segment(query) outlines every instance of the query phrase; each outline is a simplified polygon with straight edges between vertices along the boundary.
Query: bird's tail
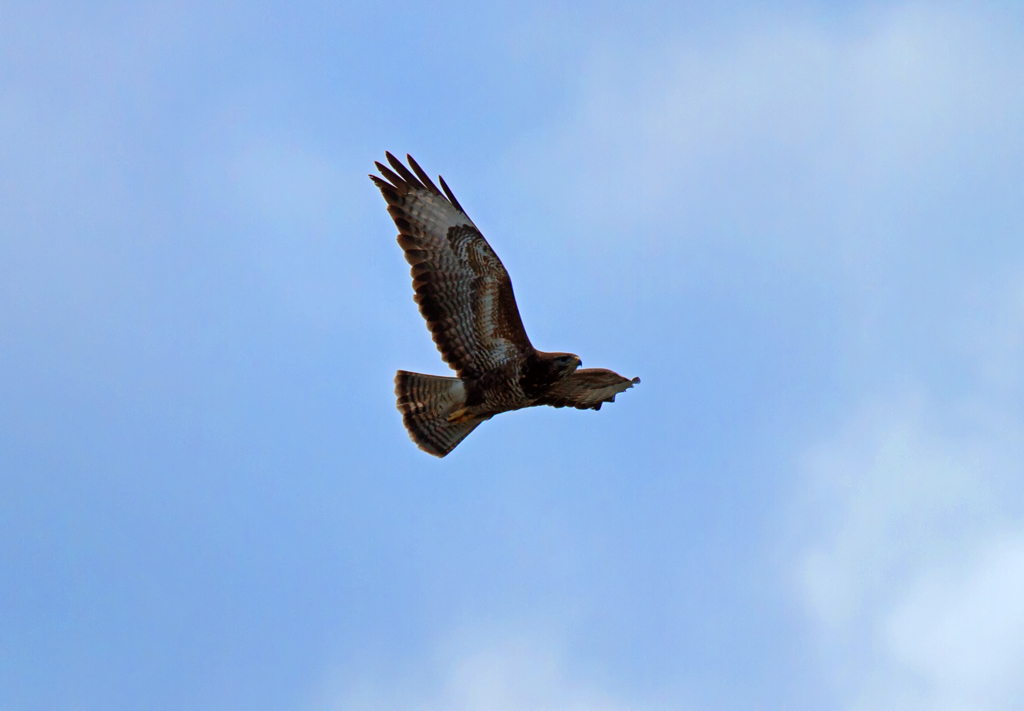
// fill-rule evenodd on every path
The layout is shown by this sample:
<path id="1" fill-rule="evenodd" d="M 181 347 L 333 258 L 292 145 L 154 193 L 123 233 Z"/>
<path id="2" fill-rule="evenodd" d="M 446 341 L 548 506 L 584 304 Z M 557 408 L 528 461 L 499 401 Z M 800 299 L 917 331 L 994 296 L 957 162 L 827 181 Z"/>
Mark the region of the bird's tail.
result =
<path id="1" fill-rule="evenodd" d="M 437 457 L 443 457 L 451 451 L 487 417 L 471 417 L 459 412 L 466 404 L 466 388 L 459 378 L 421 374 L 398 370 L 395 379 L 395 390 L 398 410 L 402 412 L 404 424 L 411 438 L 419 448 Z"/>

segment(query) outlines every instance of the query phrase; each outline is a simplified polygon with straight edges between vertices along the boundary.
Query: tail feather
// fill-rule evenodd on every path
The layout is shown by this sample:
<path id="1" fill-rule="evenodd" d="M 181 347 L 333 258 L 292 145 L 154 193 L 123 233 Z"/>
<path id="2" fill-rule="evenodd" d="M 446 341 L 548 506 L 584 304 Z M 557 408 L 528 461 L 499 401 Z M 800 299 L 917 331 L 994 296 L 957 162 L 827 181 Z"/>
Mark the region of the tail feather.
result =
<path id="1" fill-rule="evenodd" d="M 421 374 L 398 370 L 395 379 L 395 391 L 398 409 L 403 414 L 403 422 L 411 438 L 419 448 L 437 457 L 443 457 L 451 451 L 486 418 L 473 418 L 459 422 L 449 422 L 447 416 L 466 404 L 466 390 L 460 378 Z"/>

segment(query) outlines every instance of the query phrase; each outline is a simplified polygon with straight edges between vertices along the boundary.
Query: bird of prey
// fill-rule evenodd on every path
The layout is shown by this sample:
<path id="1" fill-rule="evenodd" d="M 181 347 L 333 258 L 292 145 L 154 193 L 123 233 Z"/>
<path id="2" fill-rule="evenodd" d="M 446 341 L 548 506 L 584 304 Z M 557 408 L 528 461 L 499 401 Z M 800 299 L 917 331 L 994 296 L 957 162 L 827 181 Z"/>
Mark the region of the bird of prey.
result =
<path id="1" fill-rule="evenodd" d="M 540 405 L 600 410 L 602 403 L 614 401 L 615 395 L 640 382 L 605 369 L 580 369 L 582 362 L 577 354 L 539 351 L 532 346 L 521 321 L 509 275 L 493 250 L 463 209 L 443 179 L 439 177 L 442 193 L 410 155 L 407 166 L 387 152 L 388 166 L 375 162 L 380 175 L 368 176 L 380 190 L 399 233 L 397 239 L 411 268 L 414 296 L 443 360 L 456 372 L 457 377 L 429 375 L 398 370 L 395 379 L 397 406 L 410 436 L 420 449 L 443 458 L 481 423 L 502 412 Z"/>

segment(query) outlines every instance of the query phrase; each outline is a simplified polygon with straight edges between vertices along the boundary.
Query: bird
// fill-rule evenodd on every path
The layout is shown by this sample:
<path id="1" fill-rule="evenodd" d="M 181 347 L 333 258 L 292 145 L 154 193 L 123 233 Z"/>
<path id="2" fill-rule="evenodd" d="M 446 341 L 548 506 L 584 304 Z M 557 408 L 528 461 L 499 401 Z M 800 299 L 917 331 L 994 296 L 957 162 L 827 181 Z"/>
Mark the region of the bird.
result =
<path id="1" fill-rule="evenodd" d="M 410 438 L 422 450 L 437 457 L 445 457 L 480 424 L 500 413 L 541 405 L 597 410 L 640 381 L 637 377 L 629 379 L 607 369 L 581 368 L 581 357 L 572 353 L 539 351 L 532 346 L 522 322 L 509 275 L 500 260 L 440 175 L 440 190 L 409 154 L 407 166 L 386 151 L 387 165 L 375 161 L 379 175 L 368 175 L 382 195 L 399 234 L 396 238 L 410 267 L 415 300 L 443 360 L 455 371 L 455 377 L 432 375 L 398 370 L 394 379 L 397 405 Z"/>

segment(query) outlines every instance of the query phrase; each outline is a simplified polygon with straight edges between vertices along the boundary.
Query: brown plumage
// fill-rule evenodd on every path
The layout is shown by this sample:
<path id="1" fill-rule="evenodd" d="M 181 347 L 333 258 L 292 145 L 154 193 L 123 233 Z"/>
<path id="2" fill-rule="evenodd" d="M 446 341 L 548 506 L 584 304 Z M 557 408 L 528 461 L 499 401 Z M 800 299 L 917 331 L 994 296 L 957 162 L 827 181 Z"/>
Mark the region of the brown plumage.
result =
<path id="1" fill-rule="evenodd" d="M 410 155 L 407 166 L 387 152 L 389 167 L 376 162 L 380 176 L 369 175 L 388 203 L 388 211 L 399 230 L 398 241 L 410 265 L 416 301 L 444 361 L 456 371 L 457 377 L 436 376 L 398 371 L 395 380 L 397 404 L 411 438 L 422 450 L 442 458 L 482 422 L 499 413 L 537 405 L 599 410 L 604 402 L 613 402 L 616 394 L 640 382 L 604 369 L 578 369 L 582 361 L 575 354 L 538 352 L 530 342 L 521 321 L 508 272 L 441 177 L 441 192 Z"/>

